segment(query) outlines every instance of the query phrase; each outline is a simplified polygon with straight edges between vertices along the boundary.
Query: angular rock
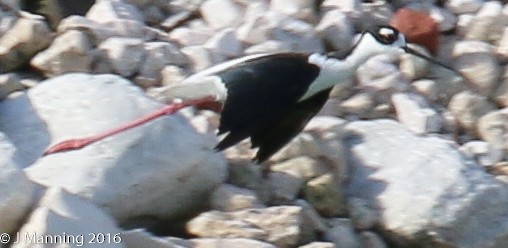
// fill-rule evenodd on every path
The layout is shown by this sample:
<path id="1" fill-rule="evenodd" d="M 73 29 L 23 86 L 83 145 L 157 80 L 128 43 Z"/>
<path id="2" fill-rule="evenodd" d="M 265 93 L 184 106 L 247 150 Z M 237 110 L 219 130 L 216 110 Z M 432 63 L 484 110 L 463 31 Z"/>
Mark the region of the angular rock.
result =
<path id="1" fill-rule="evenodd" d="M 437 101 L 438 99 L 437 85 L 436 81 L 435 81 L 428 79 L 420 79 L 422 80 L 413 81 L 410 87 L 414 90 L 413 91 L 425 97 L 429 100 L 432 101 Z"/>
<path id="2" fill-rule="evenodd" d="M 143 15 L 139 9 L 135 6 L 123 0 L 99 0 L 94 4 L 86 14 L 86 18 L 99 23 L 105 23 L 116 20 L 121 19 L 132 20 L 143 24 L 144 20 Z"/>
<path id="3" fill-rule="evenodd" d="M 37 54 L 31 61 L 31 65 L 41 71 L 47 76 L 52 76 L 72 72 L 90 72 L 93 59 L 91 51 L 92 49 L 92 45 L 85 33 L 75 30 L 71 30 L 66 32 L 56 38 L 49 48 Z"/>
<path id="4" fill-rule="evenodd" d="M 329 45 L 336 51 L 342 52 L 350 50 L 350 47 L 353 42 L 353 27 L 352 23 L 347 15 L 342 12 L 338 10 L 334 9 L 325 13 L 316 27 L 316 30 L 320 37 L 322 37 L 327 44 Z"/>
<path id="5" fill-rule="evenodd" d="M 32 105 L 22 105 L 14 99 L 2 102 L 2 117 L 9 125 L 0 127 L 9 137 L 15 137 L 17 147 L 25 152 L 23 158 L 38 158 L 37 162 L 25 170 L 30 180 L 46 187 L 57 186 L 87 199 L 103 208 L 120 222 L 141 216 L 150 216 L 164 218 L 170 218 L 187 214 L 208 205 L 208 195 L 225 180 L 226 166 L 224 159 L 212 150 L 216 138 L 196 133 L 192 127 L 178 114 L 165 117 L 79 150 L 72 151 L 39 158 L 44 149 L 49 145 L 66 139 L 92 135 L 125 123 L 161 107 L 159 103 L 149 100 L 140 89 L 124 79 L 111 75 L 66 74 L 46 81 L 28 91 L 27 101 Z M 25 129 L 29 130 L 26 137 L 17 138 L 17 134 Z M 8 113 L 13 107 L 18 107 L 15 113 Z M 32 121 L 34 115 L 41 119 Z"/>
<path id="6" fill-rule="evenodd" d="M 378 212 L 372 208 L 366 200 L 362 198 L 349 198 L 348 201 L 348 212 L 351 219 L 354 227 L 359 230 L 365 230 L 370 229 L 374 227 L 378 224 L 379 220 Z"/>
<path id="7" fill-rule="evenodd" d="M 13 27 L 2 36 L 0 38 L 0 72 L 4 72 L 12 70 L 24 64 L 31 59 L 33 55 L 49 46 L 53 38 L 50 29 L 42 19 L 30 18 L 19 18 L 16 22 Z"/>
<path id="8" fill-rule="evenodd" d="M 496 59 L 493 55 L 484 53 L 480 54 L 476 53 L 474 54 L 468 54 L 461 56 L 456 60 L 455 69 L 459 71 L 469 82 L 469 86 L 476 92 L 483 95 L 490 95 L 497 86 L 497 84 L 502 73 L 501 68 Z"/>
<path id="9" fill-rule="evenodd" d="M 304 189 L 304 197 L 316 210 L 321 215 L 327 217 L 332 217 L 346 214 L 347 207 L 346 205 L 344 193 L 339 182 L 330 174 L 326 174 L 308 181 Z"/>
<path id="10" fill-rule="evenodd" d="M 408 80 L 413 81 L 416 79 L 419 79 L 425 76 L 427 72 L 427 68 L 429 65 L 428 61 L 410 54 L 405 53 L 400 56 L 400 70 L 405 76 Z M 431 56 L 425 48 L 415 45 L 409 44 L 408 46 L 413 49 L 421 53 L 431 57 Z"/>
<path id="11" fill-rule="evenodd" d="M 473 13 L 479 10 L 484 2 L 481 0 L 451 0 L 446 2 L 446 7 L 456 14 Z"/>
<path id="12" fill-rule="evenodd" d="M 205 32 L 201 30 L 192 29 L 187 27 L 179 27 L 174 29 L 169 33 L 169 37 L 176 42 L 182 46 L 187 46 L 202 45 L 211 37 L 211 33 Z"/>
<path id="13" fill-rule="evenodd" d="M 12 73 L 8 73 L 6 74 L 0 74 L 0 100 L 4 99 L 5 98 L 11 93 L 15 91 L 23 90 L 25 87 L 21 82 L 21 80 L 17 74 Z"/>
<path id="14" fill-rule="evenodd" d="M 218 247 L 237 248 L 277 248 L 272 244 L 252 239 L 240 238 L 200 238 L 198 239 L 191 239 L 192 244 L 192 248 L 206 248 L 215 247 L 220 248 Z"/>
<path id="15" fill-rule="evenodd" d="M 392 94 L 392 101 L 396 111 L 398 120 L 408 129 L 417 134 L 424 134 L 439 131 L 442 125 L 442 120 L 439 114 L 433 109 L 429 105 L 425 98 L 415 94 L 401 93 Z"/>
<path id="16" fill-rule="evenodd" d="M 270 3 L 270 10 L 292 17 L 310 22 L 314 21 L 316 17 L 314 12 L 315 4 L 315 0 L 300 0 L 296 1 L 276 0 L 272 0 Z"/>
<path id="17" fill-rule="evenodd" d="M 89 35 L 94 45 L 99 44 L 103 41 L 110 37 L 118 35 L 117 32 L 107 25 L 102 24 L 89 19 L 82 16 L 74 15 L 69 17 L 62 20 L 59 25 L 57 30 L 58 34 L 62 34 L 68 31 L 73 30 L 78 30 L 84 32 Z"/>
<path id="18" fill-rule="evenodd" d="M 227 28 L 220 31 L 207 41 L 204 45 L 204 47 L 224 58 L 231 58 L 240 56 L 242 52 L 242 46 L 241 42 L 237 39 L 234 28 Z"/>
<path id="19" fill-rule="evenodd" d="M 444 32 L 452 30 L 455 28 L 458 18 L 451 11 L 446 8 L 432 7 L 429 14 L 438 24 L 440 32 Z"/>
<path id="20" fill-rule="evenodd" d="M 343 101 L 339 105 L 339 110 L 346 114 L 350 114 L 355 115 L 361 118 L 366 118 L 371 115 L 373 108 L 375 104 L 375 100 L 373 94 L 369 92 L 360 92 Z"/>
<path id="21" fill-rule="evenodd" d="M 191 65 L 194 72 L 197 72 L 211 66 L 212 64 L 212 58 L 209 51 L 203 47 L 201 46 L 189 46 L 182 48 L 181 51 L 184 55 L 186 55 Z"/>
<path id="22" fill-rule="evenodd" d="M 504 206 L 508 203 L 508 192 L 504 184 L 485 173 L 483 169 L 470 160 L 465 159 L 452 143 L 437 137 L 418 137 L 406 130 L 399 124 L 391 120 L 351 122 L 346 128 L 350 135 L 346 141 L 349 151 L 348 160 L 353 168 L 349 177 L 348 192 L 350 196 L 364 198 L 375 209 L 379 211 L 380 220 L 379 227 L 385 231 L 385 237 L 398 246 L 409 246 L 427 244 L 434 246 L 479 247 L 502 247 L 507 245 L 508 229 L 507 210 Z M 484 204 L 487 198 L 490 203 L 487 209 Z"/>
<path id="23" fill-rule="evenodd" d="M 508 70 L 505 70 L 504 74 L 501 79 L 498 85 L 493 94 L 493 98 L 496 103 L 503 107 L 507 107 L 508 105 Z"/>
<path id="24" fill-rule="evenodd" d="M 473 131 L 476 127 L 478 119 L 482 116 L 490 111 L 495 109 L 492 103 L 490 103 L 486 97 L 477 94 L 470 91 L 463 91 L 454 95 L 449 103 L 448 108 L 455 117 L 459 125 L 460 125 L 467 130 Z"/>
<path id="25" fill-rule="evenodd" d="M 108 39 L 99 45 L 99 49 L 105 53 L 110 64 L 114 72 L 119 74 L 124 77 L 129 77 L 135 74 L 140 68 L 145 52 L 142 39 L 133 38 L 122 38 L 114 37 Z"/>
<path id="26" fill-rule="evenodd" d="M 331 242 L 335 244 L 335 247 L 340 248 L 360 248 L 360 243 L 357 236 L 354 231 L 351 221 L 347 219 L 339 218 L 334 218 L 329 221 L 331 226 L 331 227 L 324 235 L 324 239 Z"/>
<path id="27" fill-rule="evenodd" d="M 246 238 L 255 239 L 272 243 L 279 247 L 292 247 L 298 244 L 303 226 L 301 213 L 302 208 L 294 206 L 277 206 L 263 209 L 249 209 L 232 212 L 225 212 L 213 211 L 202 213 L 187 223 L 187 231 L 192 234 L 201 237 L 228 238 Z"/>
<path id="28" fill-rule="evenodd" d="M 466 39 L 486 41 L 491 43 L 495 42 L 501 38 L 502 32 L 505 24 L 503 19 L 505 18 L 503 15 L 502 10 L 503 6 L 502 6 L 501 2 L 495 1 L 486 1 L 482 6 L 475 16 L 467 30 L 465 36 Z"/>
<path id="29" fill-rule="evenodd" d="M 492 166 L 501 161 L 504 155 L 502 150 L 500 148 L 502 147 L 495 147 L 484 141 L 469 141 L 461 146 L 459 149 L 467 155 L 475 159 L 479 165 L 486 166 Z"/>
<path id="30" fill-rule="evenodd" d="M 242 19 L 242 10 L 238 4 L 231 0 L 206 0 L 200 7 L 200 12 L 206 22 L 213 28 L 217 30 L 226 27 L 233 27 L 239 24 Z"/>
<path id="31" fill-rule="evenodd" d="M 385 248 L 389 247 L 387 245 L 379 235 L 373 232 L 369 231 L 364 231 L 359 234 L 360 243 L 361 241 L 361 246 L 364 248 Z"/>
<path id="32" fill-rule="evenodd" d="M 272 40 L 267 40 L 267 41 L 257 44 L 253 45 L 246 49 L 244 50 L 245 54 L 270 53 L 279 52 L 289 52 L 291 51 L 291 47 L 286 43 L 280 41 Z"/>
<path id="33" fill-rule="evenodd" d="M 300 20 L 289 18 L 285 18 L 287 19 L 282 20 L 278 25 L 271 29 L 270 38 L 277 40 L 282 41 L 290 45 L 293 52 L 306 52 L 308 53 L 317 52 L 319 53 L 324 52 L 324 45 L 322 41 L 317 34 L 312 25 L 306 22 Z"/>
<path id="34" fill-rule="evenodd" d="M 255 1 L 248 5 L 245 14 L 244 20 L 242 24 L 236 29 L 237 36 L 240 40 L 246 43 L 251 44 L 256 44 L 261 43 L 268 40 L 270 31 L 276 24 L 280 22 L 281 17 L 280 14 L 269 11 L 267 2 L 262 1 Z"/>
<path id="35" fill-rule="evenodd" d="M 175 242 L 171 239 L 167 239 L 155 236 L 142 229 L 133 229 L 135 230 L 123 231 L 121 234 L 122 243 L 128 248 L 136 248 L 140 247 L 149 248 L 189 248 L 193 247 L 191 242 L 186 240 L 178 240 L 179 242 Z M 186 243 L 188 245 L 182 245 L 179 243 L 180 242 Z"/>
<path id="36" fill-rule="evenodd" d="M 270 173 L 267 184 L 268 184 L 268 189 L 267 189 L 269 197 L 267 201 L 269 205 L 280 205 L 289 204 L 295 200 L 300 192 L 301 189 L 304 184 L 304 179 L 300 178 L 281 172 L 276 171 Z"/>
<path id="37" fill-rule="evenodd" d="M 336 248 L 335 244 L 330 242 L 320 242 L 316 241 L 302 246 L 297 247 L 300 248 Z"/>
<path id="38" fill-rule="evenodd" d="M 0 186 L 2 190 L 2 193 L 0 197 L 0 233 L 12 233 L 18 229 L 20 224 L 29 212 L 32 206 L 33 200 L 35 197 L 35 185 L 28 180 L 26 176 L 13 159 L 13 156 L 16 151 L 16 149 L 10 142 L 4 134 L 0 132 Z"/>
<path id="39" fill-rule="evenodd" d="M 495 46 L 484 41 L 472 40 L 462 40 L 458 41 L 453 44 L 453 48 L 451 53 L 452 57 L 457 58 L 459 57 L 467 54 L 484 53 L 488 54 L 493 55 L 495 51 Z"/>
<path id="40" fill-rule="evenodd" d="M 508 151 L 508 140 L 506 135 L 508 126 L 508 108 L 504 108 L 499 110 L 493 111 L 482 116 L 478 121 L 478 126 L 477 128 L 479 136 L 485 141 L 486 141 L 493 147 L 499 149 L 499 148 L 504 149 L 505 152 Z"/>
<path id="41" fill-rule="evenodd" d="M 44 239 L 39 243 L 52 244 L 62 244 L 69 247 L 81 247 L 94 242 L 101 243 L 102 237 L 109 247 L 125 247 L 122 241 L 121 230 L 116 226 L 115 221 L 98 207 L 86 200 L 76 196 L 58 187 L 53 187 L 48 189 L 28 220 L 23 226 L 19 232 L 20 240 L 11 247 L 16 248 L 27 247 L 26 244 L 35 243 L 34 240 Z M 99 235 L 105 235 L 100 238 Z M 50 236 L 50 239 L 45 238 Z M 61 239 L 56 238 L 57 236 Z"/>
<path id="42" fill-rule="evenodd" d="M 162 85 L 164 86 L 168 86 L 175 85 L 183 81 L 186 77 L 185 73 L 182 68 L 172 65 L 168 65 L 163 67 L 160 73 L 161 73 L 161 77 Z"/>
<path id="43" fill-rule="evenodd" d="M 225 211 L 233 211 L 250 208 L 260 208 L 264 206 L 259 200 L 256 195 L 256 193 L 251 190 L 243 188 L 228 184 L 224 184 L 216 189 L 213 193 L 211 199 L 211 205 L 212 209 L 216 210 Z"/>

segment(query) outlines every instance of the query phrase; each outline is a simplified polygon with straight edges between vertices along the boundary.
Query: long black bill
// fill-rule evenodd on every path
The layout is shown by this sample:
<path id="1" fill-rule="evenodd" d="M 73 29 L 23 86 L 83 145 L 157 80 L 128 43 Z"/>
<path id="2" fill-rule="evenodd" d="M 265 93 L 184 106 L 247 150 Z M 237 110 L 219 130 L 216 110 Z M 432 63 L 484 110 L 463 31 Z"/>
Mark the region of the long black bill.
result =
<path id="1" fill-rule="evenodd" d="M 426 60 L 430 62 L 438 65 L 442 67 L 452 71 L 456 73 L 458 73 L 456 70 L 449 66 L 444 64 L 441 62 L 431 57 L 429 57 L 417 51 L 406 46 L 402 47 L 402 48 L 405 52 L 416 56 Z"/>

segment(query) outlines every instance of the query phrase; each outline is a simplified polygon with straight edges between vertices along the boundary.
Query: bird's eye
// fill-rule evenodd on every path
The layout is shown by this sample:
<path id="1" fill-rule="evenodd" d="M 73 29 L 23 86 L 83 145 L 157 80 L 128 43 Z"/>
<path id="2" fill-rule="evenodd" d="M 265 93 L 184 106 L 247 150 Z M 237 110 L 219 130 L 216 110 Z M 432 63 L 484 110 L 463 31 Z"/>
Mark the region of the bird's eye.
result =
<path id="1" fill-rule="evenodd" d="M 377 37 L 380 42 L 384 44 L 392 44 L 397 41 L 398 37 L 398 31 L 390 27 L 383 27 L 381 28 L 380 28 L 377 34 Z"/>

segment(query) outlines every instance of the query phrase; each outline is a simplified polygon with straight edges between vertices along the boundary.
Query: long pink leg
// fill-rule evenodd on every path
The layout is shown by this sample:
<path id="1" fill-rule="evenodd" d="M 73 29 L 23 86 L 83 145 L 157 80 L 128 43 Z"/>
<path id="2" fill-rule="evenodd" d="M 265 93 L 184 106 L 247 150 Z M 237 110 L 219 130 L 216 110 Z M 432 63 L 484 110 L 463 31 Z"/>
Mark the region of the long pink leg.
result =
<path id="1" fill-rule="evenodd" d="M 43 156 L 56 153 L 67 151 L 80 149 L 105 138 L 138 126 L 148 122 L 161 116 L 166 115 L 172 114 L 187 106 L 194 106 L 208 103 L 215 102 L 214 97 L 210 96 L 203 98 L 185 101 L 177 103 L 169 104 L 158 110 L 138 119 L 115 128 L 111 129 L 90 137 L 66 140 L 56 144 L 51 147 L 44 152 Z"/>

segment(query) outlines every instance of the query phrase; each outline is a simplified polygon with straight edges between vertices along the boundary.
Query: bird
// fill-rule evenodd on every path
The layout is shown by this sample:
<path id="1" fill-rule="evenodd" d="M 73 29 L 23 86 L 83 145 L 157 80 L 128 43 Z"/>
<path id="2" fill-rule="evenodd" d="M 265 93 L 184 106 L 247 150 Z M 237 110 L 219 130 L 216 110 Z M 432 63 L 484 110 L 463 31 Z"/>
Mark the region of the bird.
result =
<path id="1" fill-rule="evenodd" d="M 454 69 L 409 47 L 404 35 L 395 28 L 385 25 L 380 25 L 362 32 L 359 38 L 346 55 L 340 56 L 333 54 L 284 52 L 255 54 L 242 57 L 221 63 L 203 70 L 185 79 L 182 83 L 170 88 L 169 97 L 180 100 L 158 111 L 124 126 L 107 131 L 82 143 L 93 142 L 149 121 L 162 115 L 173 113 L 183 107 L 211 102 L 222 102 L 220 121 L 217 134 L 223 137 L 214 148 L 218 153 L 246 139 L 250 139 L 252 149 L 257 148 L 253 161 L 261 165 L 293 139 L 320 110 L 326 102 L 333 87 L 353 77 L 357 69 L 370 58 L 382 54 L 396 55 L 403 53 L 409 53 L 453 71 Z M 60 143 L 46 151 L 44 155 L 81 148 L 86 145 L 77 144 L 84 140 L 79 139 Z"/>

